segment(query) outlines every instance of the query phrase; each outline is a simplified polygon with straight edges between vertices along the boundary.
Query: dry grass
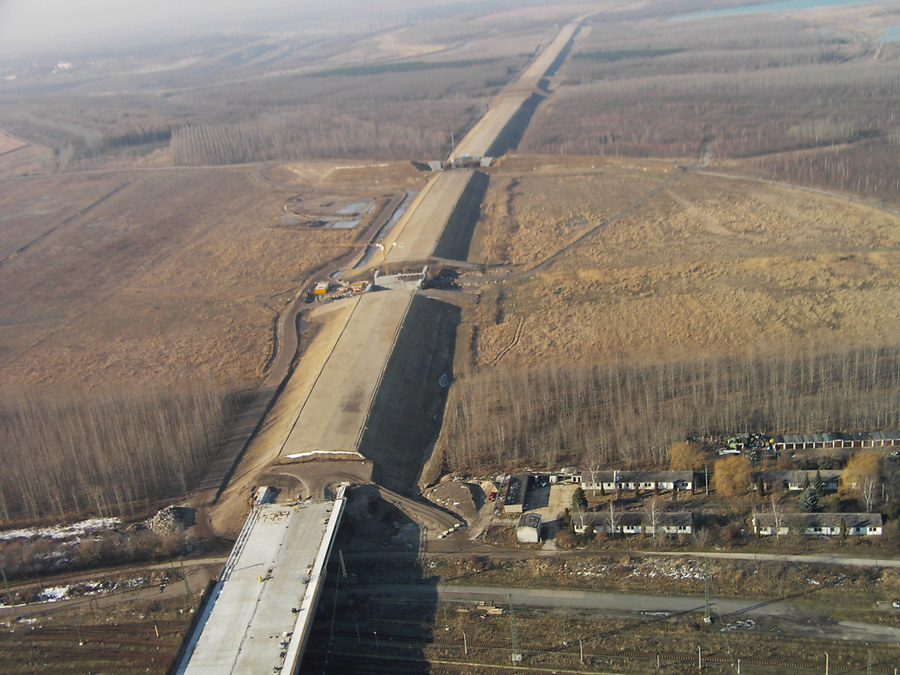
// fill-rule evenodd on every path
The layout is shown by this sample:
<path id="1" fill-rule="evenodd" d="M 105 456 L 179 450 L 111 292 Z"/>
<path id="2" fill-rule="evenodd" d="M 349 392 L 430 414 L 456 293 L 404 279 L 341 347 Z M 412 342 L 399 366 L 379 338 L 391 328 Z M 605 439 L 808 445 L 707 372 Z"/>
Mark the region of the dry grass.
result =
<path id="1" fill-rule="evenodd" d="M 0 376 L 6 383 L 35 388 L 88 387 L 111 381 L 167 383 L 201 373 L 219 382 L 240 387 L 256 385 L 264 373 L 273 347 L 273 319 L 295 295 L 311 271 L 343 252 L 341 247 L 320 244 L 351 243 L 357 232 L 274 227 L 287 199 L 294 196 L 313 197 L 323 190 L 319 181 L 284 170 L 270 178 L 251 167 L 219 170 L 170 170 L 49 176 L 16 181 L 17 190 L 3 191 L 2 208 L 7 217 L 0 243 L 0 281 L 5 291 L 0 317 Z M 406 164 L 344 171 L 331 168 L 324 173 L 334 182 L 324 192 L 354 201 L 379 197 L 388 191 L 415 186 L 420 179 L 413 168 Z"/>
<path id="2" fill-rule="evenodd" d="M 452 390 L 438 450 L 449 468 L 473 471 L 485 463 L 504 472 L 516 466 L 558 467 L 560 462 L 664 463 L 666 446 L 689 435 L 718 435 L 758 426 L 774 432 L 812 432 L 827 429 L 894 428 L 896 403 L 892 385 L 874 390 L 841 369 L 823 379 L 806 378 L 813 390 L 800 394 L 793 374 L 779 384 L 765 373 L 801 373 L 789 364 L 810 363 L 823 352 L 835 363 L 866 351 L 896 344 L 900 321 L 894 308 L 900 299 L 899 254 L 900 218 L 884 210 L 812 192 L 686 172 L 659 163 L 519 156 L 495 169 L 471 250 L 504 283 L 478 286 L 480 303 L 465 306 L 457 343 L 456 384 Z M 848 417 L 825 410 L 843 397 L 824 393 L 843 382 L 856 401 L 851 407 L 865 415 Z M 625 215 L 592 234 L 562 256 L 529 273 L 567 245 L 620 212 Z M 740 386 L 718 374 L 739 362 L 745 364 Z M 645 384 L 632 391 L 628 373 Z M 702 402 L 695 398 L 703 390 L 710 396 Z M 820 402 L 809 407 L 808 393 Z"/>
<path id="3" fill-rule="evenodd" d="M 889 344 L 900 329 L 900 320 L 893 308 L 900 297 L 896 247 L 900 240 L 900 218 L 880 210 L 806 192 L 698 175 L 679 176 L 634 212 L 606 228 L 536 276 L 484 291 L 482 305 L 469 312 L 468 320 L 479 327 L 474 364 L 528 365 L 536 362 L 623 359 L 641 361 L 702 354 L 725 356 L 750 352 L 777 353 L 802 345 L 847 346 Z M 555 176 L 551 158 L 533 158 L 534 172 L 506 165 L 495 175 L 476 234 L 473 259 L 505 263 L 514 270 L 527 269 L 591 227 L 626 207 L 638 195 L 674 175 L 657 168 L 622 168 L 598 158 L 578 172 L 564 166 Z M 518 321 L 526 325 L 515 338 Z"/>

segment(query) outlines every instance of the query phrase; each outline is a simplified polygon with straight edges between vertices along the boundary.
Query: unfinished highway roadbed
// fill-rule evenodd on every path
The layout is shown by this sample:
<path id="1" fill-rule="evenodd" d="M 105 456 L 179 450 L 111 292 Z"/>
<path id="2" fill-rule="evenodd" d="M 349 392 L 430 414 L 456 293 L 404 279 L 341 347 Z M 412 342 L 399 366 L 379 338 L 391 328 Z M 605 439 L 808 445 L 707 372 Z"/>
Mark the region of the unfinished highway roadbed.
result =
<path id="1" fill-rule="evenodd" d="M 412 298 L 414 291 L 383 291 L 364 294 L 354 303 L 348 304 L 349 317 L 301 410 L 293 427 L 280 452 L 281 459 L 299 459 L 319 453 L 356 453 L 369 411 Z"/>
<path id="2" fill-rule="evenodd" d="M 437 176 L 420 202 L 414 204 L 401 226 L 384 244 L 387 248 L 386 261 L 388 266 L 405 261 L 424 261 L 431 257 L 444 230 L 450 221 L 463 195 L 473 176 L 473 171 L 448 171 Z"/>

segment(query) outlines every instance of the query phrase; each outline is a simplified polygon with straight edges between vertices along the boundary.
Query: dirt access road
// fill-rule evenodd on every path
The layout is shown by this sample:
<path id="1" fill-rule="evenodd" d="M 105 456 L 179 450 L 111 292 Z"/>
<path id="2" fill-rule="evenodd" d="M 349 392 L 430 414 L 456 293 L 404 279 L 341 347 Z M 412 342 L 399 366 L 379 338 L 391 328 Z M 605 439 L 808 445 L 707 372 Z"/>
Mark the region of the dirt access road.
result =
<path id="1" fill-rule="evenodd" d="M 589 610 L 614 615 L 660 616 L 667 618 L 676 615 L 704 614 L 705 610 L 704 597 L 642 595 L 554 589 L 437 584 L 436 588 L 431 584 L 382 584 L 351 587 L 352 593 L 373 596 L 386 595 L 407 598 L 419 596 L 432 600 L 436 592 L 438 598 L 445 601 L 474 602 L 483 601 L 501 606 L 508 604 L 553 609 L 563 608 Z M 836 640 L 891 643 L 900 641 L 900 628 L 859 622 L 835 622 L 827 616 L 784 600 L 750 600 L 723 598 L 710 598 L 710 612 L 714 623 L 729 621 L 739 617 L 768 618 L 790 625 L 791 631 L 818 638 Z"/>

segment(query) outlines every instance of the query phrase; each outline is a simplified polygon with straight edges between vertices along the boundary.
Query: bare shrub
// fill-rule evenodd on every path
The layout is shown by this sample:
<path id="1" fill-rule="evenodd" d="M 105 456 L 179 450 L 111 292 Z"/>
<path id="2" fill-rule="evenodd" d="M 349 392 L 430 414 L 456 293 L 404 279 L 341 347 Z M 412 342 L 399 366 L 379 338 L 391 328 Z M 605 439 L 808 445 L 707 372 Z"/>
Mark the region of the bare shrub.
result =
<path id="1" fill-rule="evenodd" d="M 579 539 L 573 531 L 569 529 L 561 529 L 556 536 L 556 542 L 558 547 L 569 549 L 576 547 L 579 543 Z"/>

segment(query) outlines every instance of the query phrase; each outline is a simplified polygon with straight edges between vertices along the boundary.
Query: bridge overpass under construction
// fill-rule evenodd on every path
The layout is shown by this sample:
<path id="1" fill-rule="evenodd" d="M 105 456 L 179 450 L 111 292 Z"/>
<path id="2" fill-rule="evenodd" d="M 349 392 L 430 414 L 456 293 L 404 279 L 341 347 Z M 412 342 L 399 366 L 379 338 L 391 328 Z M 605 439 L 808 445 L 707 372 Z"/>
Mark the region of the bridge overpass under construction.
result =
<path id="1" fill-rule="evenodd" d="M 321 591 L 331 547 L 343 513 L 347 484 L 341 484 L 334 501 L 305 502 L 292 504 L 269 504 L 266 493 L 254 504 L 221 575 L 199 611 L 192 630 L 183 646 L 183 652 L 172 671 L 179 675 L 207 675 L 231 673 L 295 672 L 299 666 Z"/>

